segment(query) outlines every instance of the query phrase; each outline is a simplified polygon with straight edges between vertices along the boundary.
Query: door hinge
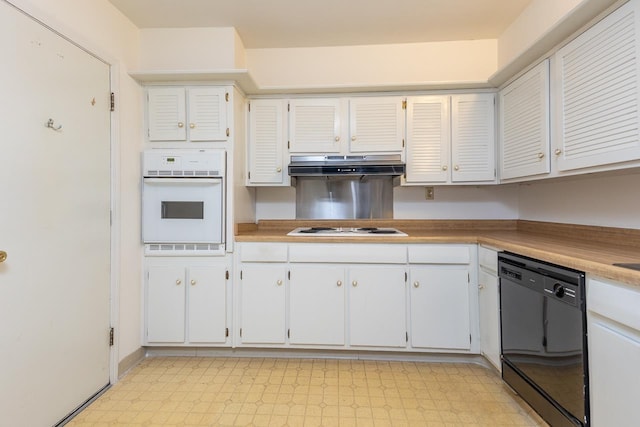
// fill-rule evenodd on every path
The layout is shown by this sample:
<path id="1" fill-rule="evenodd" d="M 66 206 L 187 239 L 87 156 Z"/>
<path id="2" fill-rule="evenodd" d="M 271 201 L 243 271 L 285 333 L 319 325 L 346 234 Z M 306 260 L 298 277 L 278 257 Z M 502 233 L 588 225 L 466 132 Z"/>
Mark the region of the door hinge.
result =
<path id="1" fill-rule="evenodd" d="M 292 280 L 291 279 L 290 269 L 287 273 L 288 280 Z"/>
<path id="2" fill-rule="evenodd" d="M 469 337 L 469 341 L 471 345 L 472 339 L 472 337 L 470 333 Z"/>
<path id="3" fill-rule="evenodd" d="M 408 280 L 408 275 L 406 271 L 404 274 L 404 278 L 405 284 Z"/>
<path id="4" fill-rule="evenodd" d="M 228 280 L 229 280 L 229 272 L 227 269 L 225 272 L 225 279 Z"/>
<path id="5" fill-rule="evenodd" d="M 406 342 L 408 342 L 408 332 L 406 332 Z"/>
<path id="6" fill-rule="evenodd" d="M 240 275 L 240 276 L 241 281 L 243 277 L 243 273 L 241 270 Z"/>
<path id="7" fill-rule="evenodd" d="M 240 328 L 239 332 L 239 336 L 242 337 L 242 328 Z"/>
<path id="8" fill-rule="evenodd" d="M 250 105 L 251 105 L 249 101 L 248 105 L 248 109 L 249 113 L 251 110 Z"/>
<path id="9" fill-rule="evenodd" d="M 290 338 L 290 329 L 288 329 L 287 333 L 287 337 Z"/>
<path id="10" fill-rule="evenodd" d="M 470 283 L 470 273 L 468 273 L 468 283 Z"/>
<path id="11" fill-rule="evenodd" d="M 225 93 L 225 101 L 228 102 L 229 102 L 229 93 L 227 93 L 229 92 Z"/>
<path id="12" fill-rule="evenodd" d="M 495 168 L 494 171 L 494 178 L 497 177 L 497 172 Z"/>
<path id="13" fill-rule="evenodd" d="M 226 128 L 226 136 L 229 137 L 230 135 L 230 129 L 228 128 Z"/>
<path id="14" fill-rule="evenodd" d="M 114 329 L 115 328 L 111 327 L 109 333 L 109 345 L 110 347 L 114 345 Z"/>
<path id="15" fill-rule="evenodd" d="M 290 109 L 290 103 L 288 103 L 287 106 L 287 110 L 289 113 Z"/>
<path id="16" fill-rule="evenodd" d="M 405 145 L 405 140 L 403 137 L 402 142 L 402 146 L 404 149 Z"/>
<path id="17" fill-rule="evenodd" d="M 251 179 L 251 175 L 249 170 L 248 175 L 248 179 L 250 180 Z"/>
<path id="18" fill-rule="evenodd" d="M 290 151 L 290 141 L 288 141 L 287 147 Z"/>
<path id="19" fill-rule="evenodd" d="M 402 102 L 402 109 L 406 110 L 407 108 L 407 102 L 408 101 L 404 100 Z"/>
<path id="20" fill-rule="evenodd" d="M 225 337 L 229 337 L 229 328 L 225 328 Z"/>
<path id="21" fill-rule="evenodd" d="M 115 96 L 114 92 L 111 92 L 110 95 L 110 111 L 113 112 L 115 111 Z"/>

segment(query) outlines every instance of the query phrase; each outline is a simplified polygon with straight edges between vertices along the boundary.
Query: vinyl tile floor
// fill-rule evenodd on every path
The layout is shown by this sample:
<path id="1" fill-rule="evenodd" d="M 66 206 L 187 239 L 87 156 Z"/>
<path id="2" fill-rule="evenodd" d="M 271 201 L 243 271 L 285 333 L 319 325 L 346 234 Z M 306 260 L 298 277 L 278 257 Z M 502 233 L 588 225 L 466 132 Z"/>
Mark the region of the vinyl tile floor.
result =
<path id="1" fill-rule="evenodd" d="M 298 426 L 394 426 L 542 426 L 546 425 L 528 406 L 503 383 L 495 371 L 476 364 L 408 362 L 330 359 L 211 358 L 201 357 L 152 357 L 144 360 L 66 425 L 71 426 Z"/>

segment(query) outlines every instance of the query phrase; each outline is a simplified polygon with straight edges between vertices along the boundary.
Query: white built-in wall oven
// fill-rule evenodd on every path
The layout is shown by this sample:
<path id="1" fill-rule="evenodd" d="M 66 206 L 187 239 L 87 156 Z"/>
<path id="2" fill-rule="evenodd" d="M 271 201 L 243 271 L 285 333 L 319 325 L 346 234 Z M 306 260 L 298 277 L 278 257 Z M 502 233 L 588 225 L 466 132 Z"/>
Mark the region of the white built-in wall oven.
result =
<path id="1" fill-rule="evenodd" d="M 201 255 L 225 255 L 225 187 L 224 183 L 226 160 L 225 151 L 216 149 L 153 149 L 143 152 L 142 225 L 142 236 L 146 255 L 196 256 Z"/>

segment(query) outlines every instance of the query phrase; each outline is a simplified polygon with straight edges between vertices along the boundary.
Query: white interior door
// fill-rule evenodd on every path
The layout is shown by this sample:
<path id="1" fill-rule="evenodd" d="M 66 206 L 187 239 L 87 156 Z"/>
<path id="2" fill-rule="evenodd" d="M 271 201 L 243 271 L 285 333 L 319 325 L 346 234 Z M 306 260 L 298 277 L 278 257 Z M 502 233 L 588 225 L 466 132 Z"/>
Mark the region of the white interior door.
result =
<path id="1" fill-rule="evenodd" d="M 2 187 L 0 207 L 0 250 L 7 251 L 8 257 L 0 266 L 0 426 L 42 426 L 55 424 L 87 399 L 109 383 L 110 241 L 110 157 L 109 66 L 39 24 L 0 0 L 0 49 L 3 59 L 0 69 L 0 183 Z M 53 123 L 56 130 L 45 125 L 50 118 Z"/>

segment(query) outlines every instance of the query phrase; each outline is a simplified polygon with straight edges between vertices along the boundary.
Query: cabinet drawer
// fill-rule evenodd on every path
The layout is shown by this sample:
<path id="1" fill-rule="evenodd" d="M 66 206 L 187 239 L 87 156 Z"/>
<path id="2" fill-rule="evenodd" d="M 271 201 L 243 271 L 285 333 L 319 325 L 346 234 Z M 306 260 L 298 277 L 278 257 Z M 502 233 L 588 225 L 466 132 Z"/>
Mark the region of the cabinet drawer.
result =
<path id="1" fill-rule="evenodd" d="M 594 279 L 590 279 L 587 283 L 587 306 L 588 310 L 613 320 L 634 329 L 640 331 L 640 312 L 637 311 L 640 306 L 640 290 L 633 289 L 626 286 L 601 281 Z"/>
<path id="2" fill-rule="evenodd" d="M 287 244 L 267 243 L 251 243 L 249 244 L 242 244 L 240 252 L 240 257 L 242 262 L 287 262 Z"/>
<path id="3" fill-rule="evenodd" d="M 409 263 L 416 264 L 422 263 L 427 264 L 469 264 L 471 261 L 471 247 L 464 245 L 417 245 L 415 246 L 410 246 L 408 251 Z"/>
<path id="4" fill-rule="evenodd" d="M 312 244 L 294 244 L 290 245 L 290 262 L 323 263 L 372 263 L 395 264 L 405 264 L 407 259 L 406 252 L 406 245 L 382 244 Z"/>
<path id="5" fill-rule="evenodd" d="M 492 273 L 497 274 L 497 251 L 492 249 L 486 248 L 482 246 L 479 246 L 478 252 L 479 266 L 485 270 Z"/>

